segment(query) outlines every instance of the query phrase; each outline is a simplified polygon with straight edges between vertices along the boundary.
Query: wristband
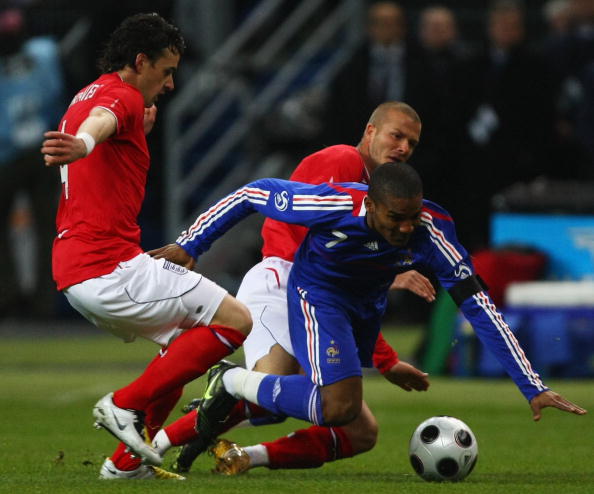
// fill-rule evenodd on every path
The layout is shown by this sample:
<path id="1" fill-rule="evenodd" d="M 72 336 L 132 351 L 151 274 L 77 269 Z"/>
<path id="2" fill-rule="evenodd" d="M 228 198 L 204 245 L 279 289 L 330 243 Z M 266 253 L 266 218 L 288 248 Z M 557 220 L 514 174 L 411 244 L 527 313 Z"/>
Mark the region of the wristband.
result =
<path id="1" fill-rule="evenodd" d="M 86 152 L 85 156 L 87 156 L 92 152 L 94 148 L 96 143 L 94 138 L 89 133 L 85 132 L 79 132 L 81 133 L 77 133 L 76 137 L 82 140 L 85 144 L 86 148 Z"/>

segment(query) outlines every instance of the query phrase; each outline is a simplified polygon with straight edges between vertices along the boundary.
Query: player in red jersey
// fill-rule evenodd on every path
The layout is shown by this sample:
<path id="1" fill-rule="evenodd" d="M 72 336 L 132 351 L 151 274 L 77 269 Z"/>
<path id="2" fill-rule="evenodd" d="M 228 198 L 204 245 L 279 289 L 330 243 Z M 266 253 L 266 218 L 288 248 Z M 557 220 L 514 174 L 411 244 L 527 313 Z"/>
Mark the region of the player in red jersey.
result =
<path id="1" fill-rule="evenodd" d="M 254 327 L 244 344 L 246 368 L 268 373 L 283 374 L 295 374 L 299 372 L 299 366 L 294 356 L 289 334 L 286 300 L 286 284 L 295 253 L 308 231 L 305 227 L 267 219 L 261 231 L 264 242 L 262 252 L 264 259 L 246 273 L 236 297 L 245 303 L 251 311 Z M 385 102 L 372 113 L 359 146 L 337 145 L 326 148 L 303 159 L 291 176 L 291 180 L 315 184 L 326 182 L 367 182 L 371 172 L 383 162 L 407 162 L 420 139 L 421 122 L 414 109 L 402 102 Z M 377 422 L 364 402 L 361 415 L 353 422 L 343 427 L 323 427 L 313 426 L 273 442 L 246 448 L 251 457 L 247 467 L 265 465 L 274 468 L 296 468 L 317 467 L 327 461 L 352 456 L 369 450 L 374 446 L 377 436 Z M 380 334 L 374 352 L 374 365 L 390 381 L 406 390 L 425 390 L 428 386 L 427 375 L 406 362 L 399 360 L 397 354 Z M 154 445 L 163 454 L 170 445 L 182 444 L 194 437 L 194 443 L 186 445 L 176 460 L 174 470 L 187 471 L 196 455 L 208 446 L 193 430 L 193 415 L 189 414 L 157 434 Z M 434 300 L 435 292 L 429 280 L 415 271 L 410 271 L 395 278 L 392 289 L 406 288 L 430 301 Z M 255 423 L 263 423 L 262 410 L 256 406 L 242 401 L 235 408 L 226 424 L 229 427 L 248 417 Z M 177 253 L 178 246 L 173 245 L 149 252 L 158 257 L 163 256 L 179 262 L 172 254 Z M 231 469 L 225 469 L 221 462 L 222 473 L 236 473 Z M 223 448 L 236 448 L 227 443 Z M 239 455 L 240 462 L 247 457 Z"/>
<path id="2" fill-rule="evenodd" d="M 53 250 L 54 279 L 73 307 L 91 322 L 129 342 L 139 336 L 156 342 L 163 348 L 140 377 L 127 386 L 103 397 L 94 407 L 95 424 L 104 428 L 123 442 L 102 467 L 100 478 L 161 478 L 169 474 L 152 466 L 160 464 L 161 458 L 145 441 L 143 428 L 152 439 L 181 395 L 183 386 L 240 346 L 252 326 L 248 309 L 215 283 L 197 273 L 162 259 L 158 261 L 142 251 L 137 217 L 142 204 L 150 158 L 145 135 L 155 123 L 157 97 L 174 89 L 173 78 L 185 46 L 179 30 L 156 14 L 137 14 L 124 20 L 109 39 L 100 64 L 103 74 L 75 96 L 60 123 L 58 131 L 47 132 L 41 151 L 47 166 L 59 166 L 63 189 L 57 217 L 57 235 Z"/>

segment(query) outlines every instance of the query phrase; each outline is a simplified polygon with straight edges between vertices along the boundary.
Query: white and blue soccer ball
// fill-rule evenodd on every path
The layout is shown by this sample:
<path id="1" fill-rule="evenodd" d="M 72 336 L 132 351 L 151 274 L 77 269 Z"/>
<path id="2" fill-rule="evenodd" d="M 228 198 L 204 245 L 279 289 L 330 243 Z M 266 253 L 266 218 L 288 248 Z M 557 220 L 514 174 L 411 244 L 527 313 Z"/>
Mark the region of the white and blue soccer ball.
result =
<path id="1" fill-rule="evenodd" d="M 409 456 L 412 467 L 419 476 L 428 481 L 460 481 L 469 475 L 475 466 L 478 458 L 478 445 L 474 434 L 467 424 L 456 418 L 448 416 L 436 416 L 426 420 L 417 427 L 412 436 L 409 443 Z"/>

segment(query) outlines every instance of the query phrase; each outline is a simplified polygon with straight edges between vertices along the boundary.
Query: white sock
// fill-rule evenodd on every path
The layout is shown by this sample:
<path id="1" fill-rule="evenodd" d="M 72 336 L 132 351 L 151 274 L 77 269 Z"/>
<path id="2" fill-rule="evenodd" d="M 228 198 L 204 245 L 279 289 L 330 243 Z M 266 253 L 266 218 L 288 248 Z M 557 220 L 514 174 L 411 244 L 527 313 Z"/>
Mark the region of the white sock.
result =
<path id="1" fill-rule="evenodd" d="M 161 429 L 155 436 L 152 442 L 152 447 L 157 450 L 158 453 L 162 456 L 164 456 L 165 452 L 172 446 L 171 442 L 164 429 Z"/>
<path id="2" fill-rule="evenodd" d="M 222 378 L 224 386 L 228 393 L 239 399 L 245 399 L 253 403 L 258 404 L 257 397 L 258 389 L 261 382 L 268 374 L 255 371 L 249 371 L 240 367 L 236 367 L 226 371 Z"/>
<path id="3" fill-rule="evenodd" d="M 268 452 L 265 446 L 261 444 L 257 444 L 259 445 L 250 446 L 243 448 L 245 452 L 249 455 L 250 459 L 250 467 L 265 466 L 269 466 L 269 459 Z"/>

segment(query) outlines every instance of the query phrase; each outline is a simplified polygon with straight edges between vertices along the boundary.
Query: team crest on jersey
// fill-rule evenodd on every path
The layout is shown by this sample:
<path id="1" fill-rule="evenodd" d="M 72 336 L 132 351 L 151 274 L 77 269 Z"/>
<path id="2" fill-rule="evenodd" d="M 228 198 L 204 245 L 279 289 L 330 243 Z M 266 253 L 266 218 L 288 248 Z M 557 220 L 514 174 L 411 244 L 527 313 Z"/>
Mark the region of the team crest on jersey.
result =
<path id="1" fill-rule="evenodd" d="M 327 363 L 332 364 L 336 364 L 340 363 L 341 359 L 337 356 L 341 353 L 335 341 L 331 339 L 330 344 L 330 346 L 326 349 L 327 359 Z"/>
<path id="2" fill-rule="evenodd" d="M 288 208 L 289 202 L 288 193 L 287 191 L 283 191 L 279 193 L 275 193 L 274 198 L 274 203 L 276 208 L 280 211 L 284 211 Z"/>
<path id="3" fill-rule="evenodd" d="M 188 271 L 187 269 L 182 266 L 179 265 L 169 261 L 165 260 L 164 264 L 163 265 L 163 269 L 165 269 L 179 275 L 183 275 L 187 273 Z"/>
<path id="4" fill-rule="evenodd" d="M 410 250 L 409 248 L 406 253 L 401 255 L 400 259 L 396 262 L 396 265 L 402 267 L 406 266 L 410 266 L 414 263 L 414 259 L 411 248 Z"/>

